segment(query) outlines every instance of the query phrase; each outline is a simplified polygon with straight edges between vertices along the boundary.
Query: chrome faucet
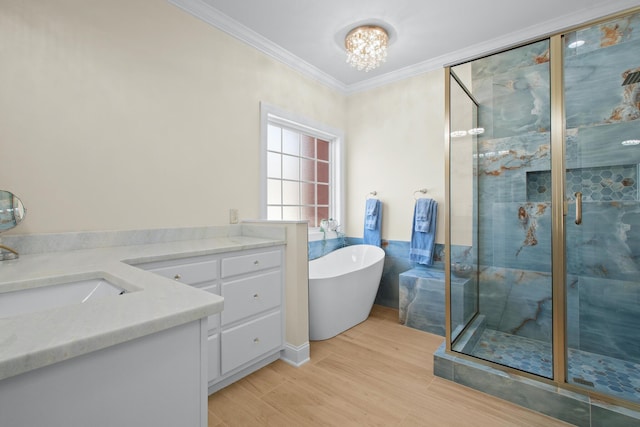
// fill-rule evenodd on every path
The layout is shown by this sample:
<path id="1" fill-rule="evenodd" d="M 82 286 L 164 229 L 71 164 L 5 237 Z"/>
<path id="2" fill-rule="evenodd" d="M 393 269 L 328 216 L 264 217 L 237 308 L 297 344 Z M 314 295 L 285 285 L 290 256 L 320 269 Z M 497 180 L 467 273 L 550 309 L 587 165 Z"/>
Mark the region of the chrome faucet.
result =
<path id="1" fill-rule="evenodd" d="M 4 245 L 0 244 L 0 261 L 16 259 L 19 258 L 19 253 L 15 250 L 11 248 Z"/>

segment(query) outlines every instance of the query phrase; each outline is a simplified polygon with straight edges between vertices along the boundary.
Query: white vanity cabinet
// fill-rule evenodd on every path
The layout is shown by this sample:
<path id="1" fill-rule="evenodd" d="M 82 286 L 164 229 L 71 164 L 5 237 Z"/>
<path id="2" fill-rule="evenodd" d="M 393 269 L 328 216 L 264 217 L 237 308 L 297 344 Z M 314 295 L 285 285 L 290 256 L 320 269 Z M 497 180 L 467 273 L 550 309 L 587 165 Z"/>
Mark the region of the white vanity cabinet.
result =
<path id="1" fill-rule="evenodd" d="M 224 297 L 224 308 L 222 313 L 208 317 L 208 374 L 209 394 L 241 378 L 278 358 L 284 346 L 284 275 L 284 251 L 282 246 L 271 247 L 141 264 L 136 266 L 160 275 Z"/>
<path id="2" fill-rule="evenodd" d="M 283 348 L 283 324 L 282 305 L 283 301 L 282 270 L 282 253 L 279 249 L 224 257 L 221 264 L 221 295 L 225 301 L 225 307 L 221 316 L 221 371 L 223 375 L 230 373 L 248 362 L 261 356 Z"/>
<path id="3" fill-rule="evenodd" d="M 192 286 L 217 295 L 221 295 L 218 281 L 219 275 L 219 259 L 215 256 L 201 256 L 165 261 L 149 263 L 138 265 L 138 267 L 185 284 Z M 207 346 L 208 352 L 207 375 L 207 379 L 209 383 L 216 380 L 220 374 L 220 365 L 219 361 L 220 345 L 220 336 L 219 332 L 220 314 L 215 314 L 208 317 L 208 327 Z"/>

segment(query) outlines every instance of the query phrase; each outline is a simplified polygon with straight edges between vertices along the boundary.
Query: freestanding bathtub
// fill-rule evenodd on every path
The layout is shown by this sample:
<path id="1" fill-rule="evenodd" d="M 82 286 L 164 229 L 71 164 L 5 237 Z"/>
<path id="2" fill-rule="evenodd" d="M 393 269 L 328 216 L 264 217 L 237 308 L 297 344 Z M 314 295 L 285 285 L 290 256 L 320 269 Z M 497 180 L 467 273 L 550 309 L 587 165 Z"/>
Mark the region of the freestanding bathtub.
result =
<path id="1" fill-rule="evenodd" d="M 370 312 L 378 290 L 383 269 L 385 253 L 380 247 L 368 245 L 352 245 L 334 251 L 322 257 L 309 262 L 309 340 L 324 340 L 332 337 L 366 320 Z"/>

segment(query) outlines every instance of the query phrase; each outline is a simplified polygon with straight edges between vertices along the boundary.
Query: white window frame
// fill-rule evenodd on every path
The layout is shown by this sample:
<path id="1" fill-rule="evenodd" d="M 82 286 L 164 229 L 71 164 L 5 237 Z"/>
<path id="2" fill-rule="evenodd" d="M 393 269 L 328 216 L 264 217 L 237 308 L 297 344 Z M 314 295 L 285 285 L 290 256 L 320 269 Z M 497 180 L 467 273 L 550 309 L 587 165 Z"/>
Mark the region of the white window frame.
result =
<path id="1" fill-rule="evenodd" d="M 290 112 L 265 102 L 260 102 L 260 109 L 260 215 L 262 219 L 267 219 L 267 144 L 268 127 L 270 123 L 287 127 L 330 142 L 330 189 L 329 194 L 330 208 L 329 215 L 344 229 L 345 211 L 346 203 L 344 187 L 345 188 L 344 131 L 326 125 L 298 114 Z M 310 232 L 319 232 L 319 227 L 310 227 Z"/>

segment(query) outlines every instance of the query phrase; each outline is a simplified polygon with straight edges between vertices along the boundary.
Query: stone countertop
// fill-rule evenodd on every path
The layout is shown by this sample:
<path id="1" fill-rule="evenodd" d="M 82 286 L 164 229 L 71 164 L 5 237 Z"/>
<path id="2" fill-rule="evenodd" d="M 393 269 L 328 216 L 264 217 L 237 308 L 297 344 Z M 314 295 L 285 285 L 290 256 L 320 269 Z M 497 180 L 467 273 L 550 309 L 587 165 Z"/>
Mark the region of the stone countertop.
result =
<path id="1" fill-rule="evenodd" d="M 259 248 L 285 244 L 284 240 L 242 236 L 232 236 L 191 240 L 24 255 L 18 259 L 0 262 L 0 293 L 9 291 L 102 277 L 127 291 L 124 295 L 105 297 L 82 304 L 74 304 L 52 309 L 0 319 L 0 380 L 32 370 L 157 332 L 221 312 L 224 298 L 137 268 L 135 264 Z"/>

